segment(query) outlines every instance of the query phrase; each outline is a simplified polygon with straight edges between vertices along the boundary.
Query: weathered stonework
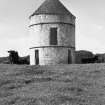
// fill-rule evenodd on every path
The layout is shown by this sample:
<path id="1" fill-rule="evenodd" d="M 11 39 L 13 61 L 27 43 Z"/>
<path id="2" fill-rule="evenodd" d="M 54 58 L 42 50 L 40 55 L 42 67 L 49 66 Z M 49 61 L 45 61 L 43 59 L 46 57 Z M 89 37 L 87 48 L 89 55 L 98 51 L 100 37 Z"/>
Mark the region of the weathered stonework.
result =
<path id="1" fill-rule="evenodd" d="M 75 63 L 75 30 L 75 16 L 71 15 L 73 14 L 66 15 L 68 14 L 60 15 L 62 14 L 58 14 L 54 13 L 56 14 L 38 14 L 30 17 L 30 32 L 31 42 L 30 47 L 31 45 L 30 52 L 30 63 L 31 65 L 35 65 L 36 64 L 35 55 L 35 50 L 38 50 L 39 52 L 38 57 L 39 55 L 39 64 L 42 65 L 59 64 L 68 64 L 68 50 L 70 50 L 70 56 L 71 62 L 69 63 Z M 50 29 L 53 28 L 57 28 L 57 45 L 50 45 Z M 53 2 L 52 0 L 51 2 Z"/>
<path id="2" fill-rule="evenodd" d="M 31 65 L 35 65 L 36 64 L 35 59 L 35 50 L 39 50 L 39 60 L 40 58 L 39 63 L 39 64 L 44 65 L 49 65 L 54 64 L 52 65 L 61 64 L 68 64 L 68 50 L 71 50 L 71 63 L 75 63 L 74 58 L 75 60 L 74 55 L 74 49 L 62 47 L 45 47 L 41 48 L 35 48 L 31 49 L 31 54 L 30 54 L 32 58 L 31 59 Z"/>
<path id="3" fill-rule="evenodd" d="M 58 42 L 58 46 L 66 46 L 75 47 L 75 34 L 74 36 L 75 32 L 75 26 L 73 25 L 65 24 L 61 23 L 63 24 L 57 23 L 53 24 L 49 23 L 51 24 L 43 24 L 35 25 L 30 27 L 30 34 L 33 39 L 32 41 L 32 45 L 34 45 L 34 47 L 47 46 L 51 45 L 49 43 L 50 36 L 49 38 L 50 34 L 49 36 L 50 32 L 50 28 L 56 27 L 57 28 L 58 28 L 57 32 L 58 32 L 57 36 Z"/>

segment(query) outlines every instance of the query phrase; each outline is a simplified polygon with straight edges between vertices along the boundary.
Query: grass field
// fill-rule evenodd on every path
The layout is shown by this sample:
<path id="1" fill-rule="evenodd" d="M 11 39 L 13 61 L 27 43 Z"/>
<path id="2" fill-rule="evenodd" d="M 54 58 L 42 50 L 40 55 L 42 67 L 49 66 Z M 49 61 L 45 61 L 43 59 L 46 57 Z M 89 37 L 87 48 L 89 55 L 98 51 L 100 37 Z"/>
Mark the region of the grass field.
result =
<path id="1" fill-rule="evenodd" d="M 84 65 L 68 65 L 48 66 L 29 66 L 23 65 L 25 66 L 13 65 L 0 65 L 0 105 L 105 105 L 105 64 L 86 64 Z"/>

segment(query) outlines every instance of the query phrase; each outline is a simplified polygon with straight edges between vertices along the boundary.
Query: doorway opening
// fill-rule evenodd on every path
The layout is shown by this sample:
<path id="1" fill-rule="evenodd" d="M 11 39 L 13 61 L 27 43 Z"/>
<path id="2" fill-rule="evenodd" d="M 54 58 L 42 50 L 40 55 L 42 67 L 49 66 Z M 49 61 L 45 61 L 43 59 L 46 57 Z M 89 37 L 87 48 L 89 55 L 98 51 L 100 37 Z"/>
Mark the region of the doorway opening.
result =
<path id="1" fill-rule="evenodd" d="M 57 45 L 58 41 L 57 43 L 57 28 L 50 28 L 50 45 Z"/>
<path id="2" fill-rule="evenodd" d="M 35 50 L 35 61 L 36 65 L 39 65 L 39 50 Z"/>
<path id="3" fill-rule="evenodd" d="M 68 53 L 68 64 L 71 64 L 72 62 L 71 51 L 69 48 Z"/>

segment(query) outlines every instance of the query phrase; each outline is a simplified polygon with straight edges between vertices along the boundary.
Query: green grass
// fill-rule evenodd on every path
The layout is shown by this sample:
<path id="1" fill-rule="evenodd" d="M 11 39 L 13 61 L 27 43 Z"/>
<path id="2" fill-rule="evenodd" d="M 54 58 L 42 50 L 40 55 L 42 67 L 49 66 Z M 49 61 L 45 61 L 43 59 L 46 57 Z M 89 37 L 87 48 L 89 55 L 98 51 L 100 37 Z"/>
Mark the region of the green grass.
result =
<path id="1" fill-rule="evenodd" d="M 0 65 L 0 105 L 105 105 L 105 64 L 87 64 L 85 65 L 67 65 L 47 66 L 31 66 L 23 65 L 25 66 L 15 65 Z"/>

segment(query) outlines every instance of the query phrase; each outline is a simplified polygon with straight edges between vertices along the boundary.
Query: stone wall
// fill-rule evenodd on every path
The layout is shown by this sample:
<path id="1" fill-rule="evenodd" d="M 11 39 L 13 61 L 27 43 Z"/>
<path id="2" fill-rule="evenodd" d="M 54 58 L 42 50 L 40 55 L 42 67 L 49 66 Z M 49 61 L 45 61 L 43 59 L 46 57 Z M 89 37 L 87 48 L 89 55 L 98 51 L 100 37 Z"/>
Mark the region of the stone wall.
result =
<path id="1" fill-rule="evenodd" d="M 71 24 L 75 25 L 75 17 L 72 15 L 50 15 L 52 14 L 48 15 L 49 14 L 45 15 L 47 14 L 42 14 L 40 15 L 36 15 L 30 18 L 30 26 L 33 25 L 43 23 L 56 23 L 54 22 L 58 23 L 61 22 L 59 23 L 64 23 Z"/>
<path id="2" fill-rule="evenodd" d="M 39 50 L 39 64 L 42 65 L 47 65 L 54 64 L 52 65 L 59 64 L 68 64 L 68 50 L 70 49 L 71 51 L 71 63 L 74 63 L 75 62 L 74 53 L 74 49 L 69 48 L 59 47 L 43 47 L 45 48 L 41 48 L 31 49 L 31 58 L 30 63 L 31 65 L 35 65 L 36 64 L 35 61 L 35 50 Z"/>
<path id="3" fill-rule="evenodd" d="M 32 17 L 31 16 L 30 22 L 30 35 L 31 39 L 30 48 L 31 48 L 30 55 L 30 63 L 31 65 L 35 65 L 35 49 L 39 50 L 39 64 L 41 65 L 58 64 L 68 64 L 68 49 L 72 50 L 71 51 L 71 63 L 74 63 L 75 61 L 75 53 L 74 55 L 75 47 L 75 17 L 71 15 L 61 16 L 63 15 L 46 15 L 42 14 L 44 15 L 36 15 Z M 57 28 L 57 40 L 58 44 L 54 46 L 50 45 L 50 28 Z"/>
<path id="4" fill-rule="evenodd" d="M 30 27 L 30 36 L 32 40 L 31 41 L 31 45 L 29 46 L 34 47 L 45 46 L 49 46 L 50 44 L 50 28 L 56 27 L 57 29 L 57 34 L 58 46 L 66 46 L 75 47 L 75 26 L 70 25 L 66 24 L 44 24 L 42 25 L 36 25 L 32 27 Z"/>

